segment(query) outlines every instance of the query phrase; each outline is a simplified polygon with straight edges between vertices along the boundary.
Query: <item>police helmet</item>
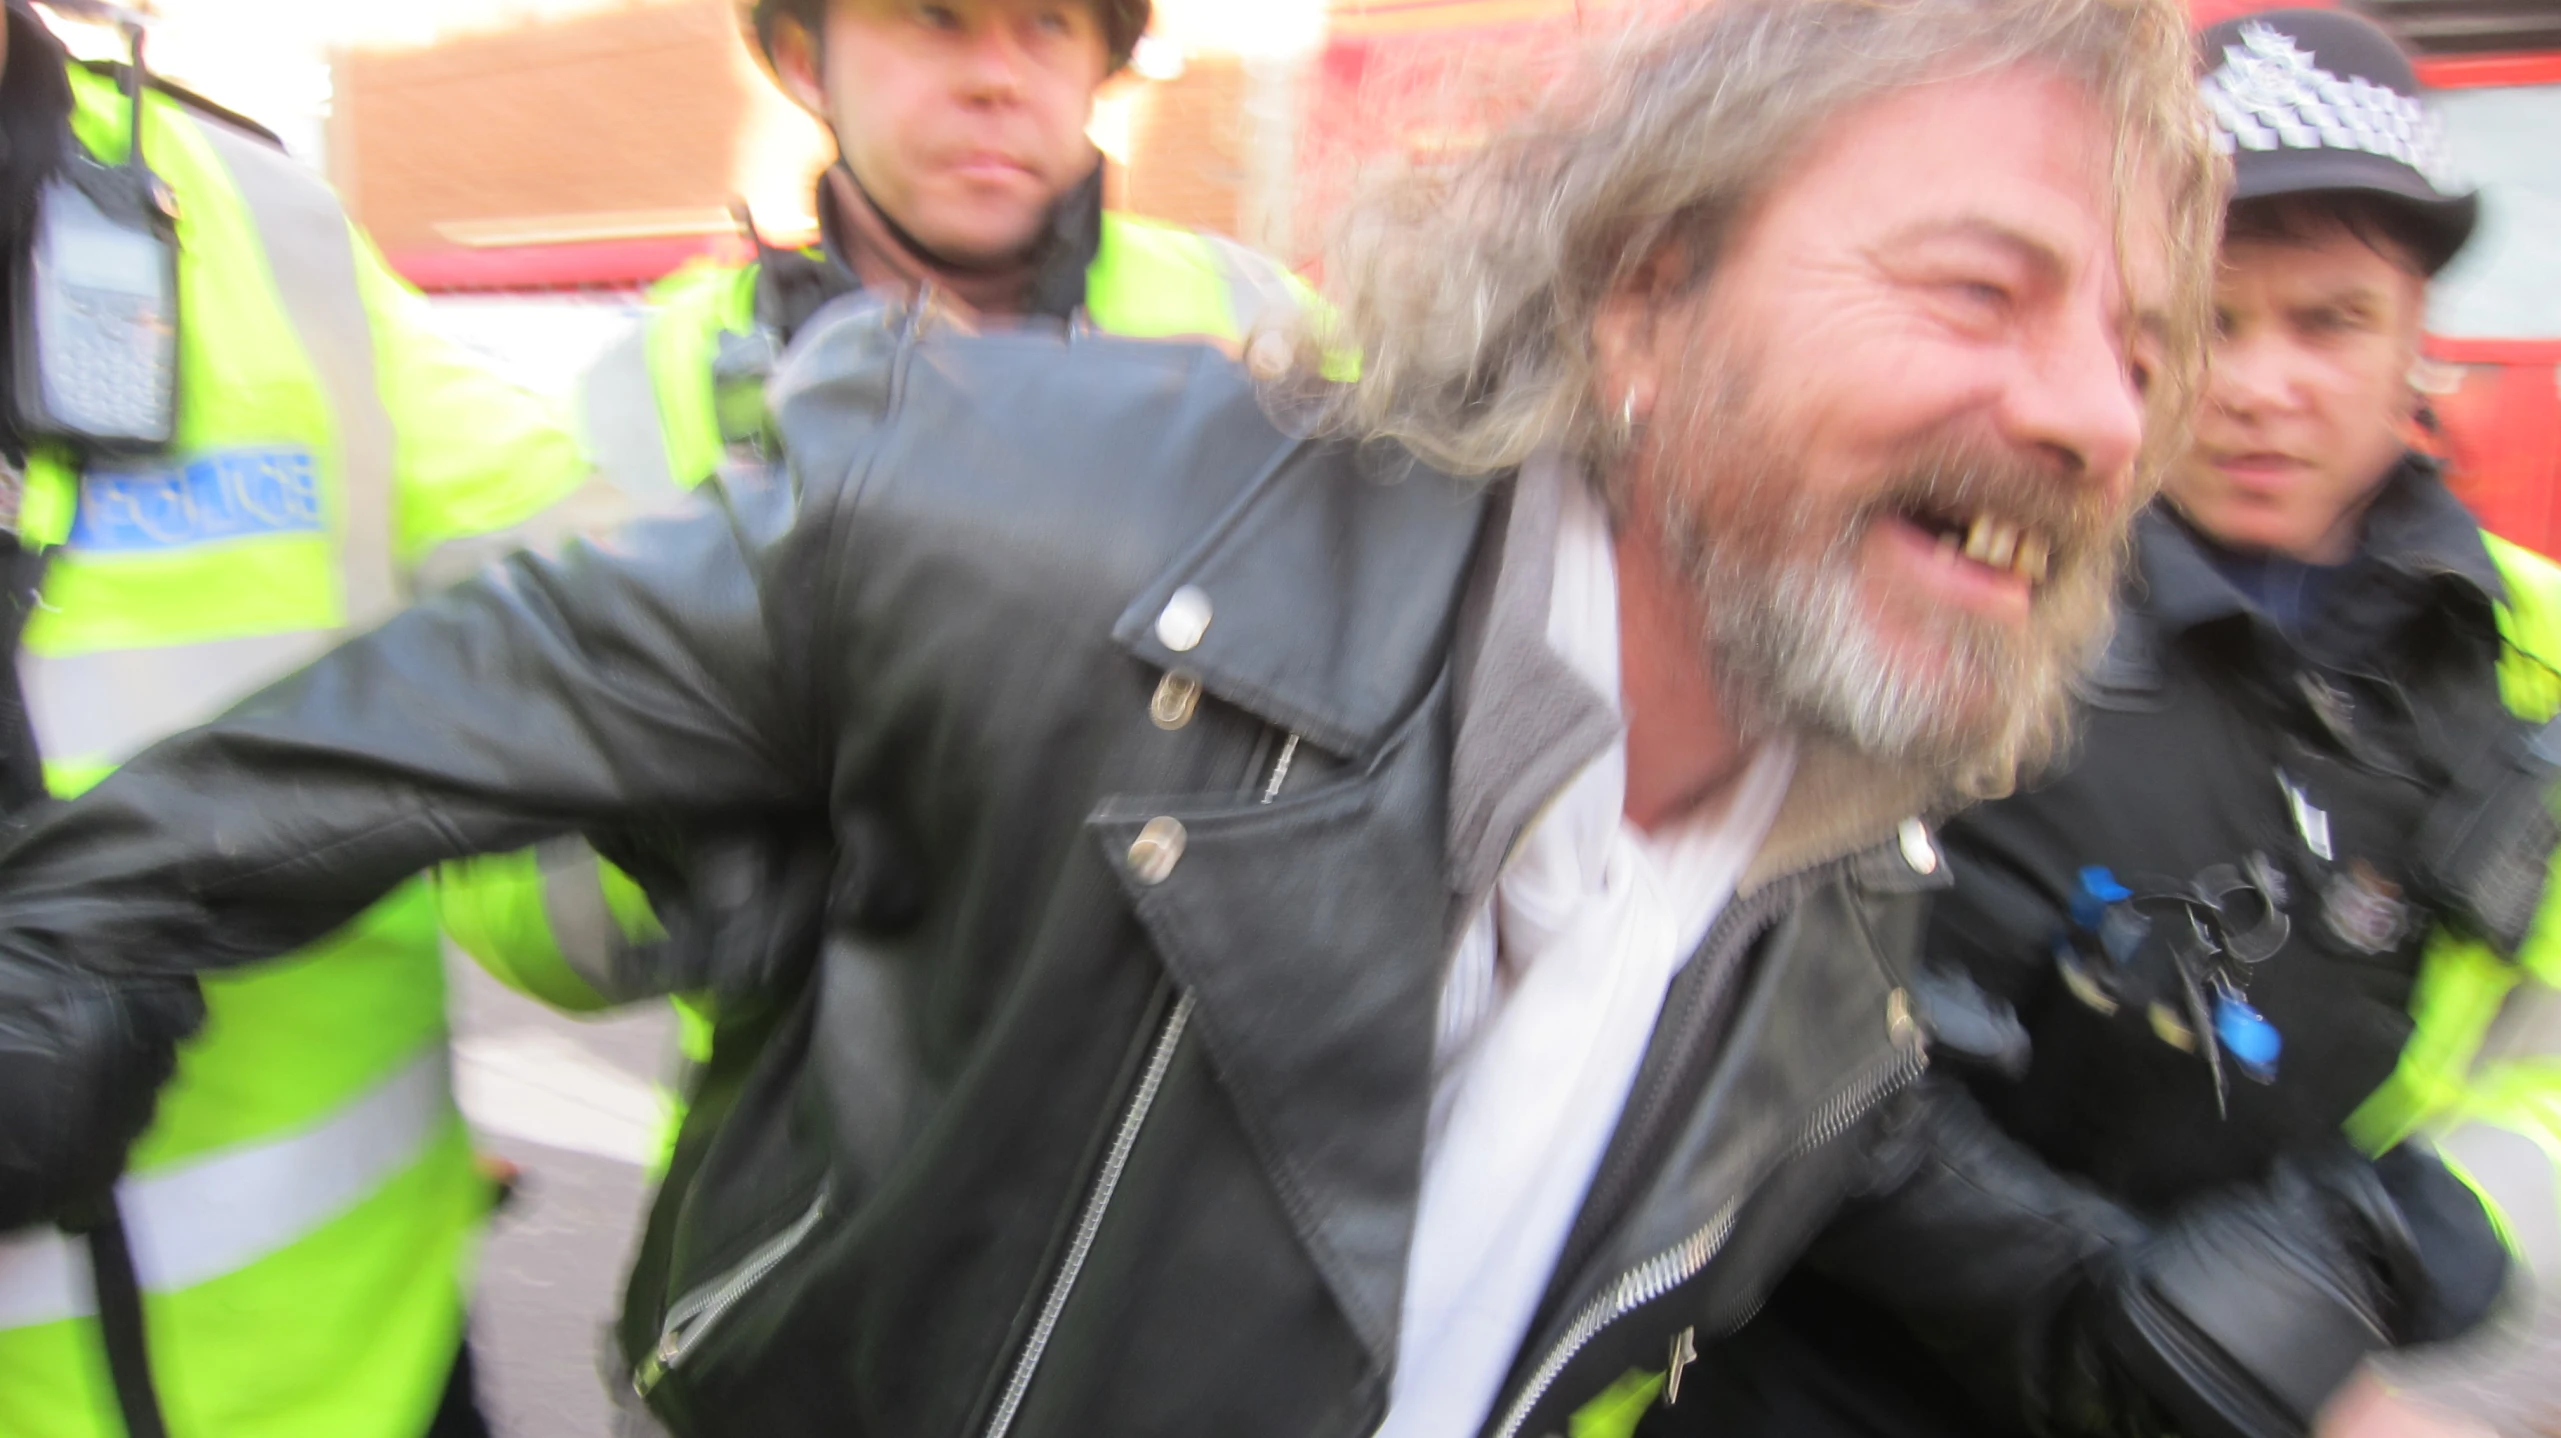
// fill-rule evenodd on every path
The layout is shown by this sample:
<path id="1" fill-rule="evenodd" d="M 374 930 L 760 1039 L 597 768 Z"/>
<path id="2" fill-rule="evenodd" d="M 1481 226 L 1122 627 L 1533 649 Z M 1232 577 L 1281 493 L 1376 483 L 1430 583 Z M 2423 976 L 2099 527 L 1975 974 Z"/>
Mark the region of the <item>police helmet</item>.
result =
<path id="1" fill-rule="evenodd" d="M 770 68 L 773 25 L 787 17 L 815 30 L 828 0 L 735 0 L 740 27 L 754 42 L 758 52 Z M 1087 0 L 1103 23 L 1111 67 L 1115 71 L 1127 65 L 1152 16 L 1152 0 Z"/>

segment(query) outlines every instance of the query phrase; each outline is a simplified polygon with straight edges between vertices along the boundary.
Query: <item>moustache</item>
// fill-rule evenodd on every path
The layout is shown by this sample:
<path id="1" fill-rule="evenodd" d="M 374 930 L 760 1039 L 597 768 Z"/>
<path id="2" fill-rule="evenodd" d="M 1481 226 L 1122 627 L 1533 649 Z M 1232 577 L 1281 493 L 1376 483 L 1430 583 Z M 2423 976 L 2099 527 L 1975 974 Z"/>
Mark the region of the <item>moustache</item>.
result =
<path id="1" fill-rule="evenodd" d="M 1984 524 L 2005 526 L 2024 543 L 2036 542 L 2045 556 L 2040 588 L 2100 569 L 2112 573 L 2133 509 L 2123 493 L 2091 480 L 2068 461 L 2033 455 L 1978 440 L 1946 438 L 1927 443 L 1861 504 L 1843 538 L 1852 539 L 1883 519 L 1894 518 L 1965 545 Z"/>

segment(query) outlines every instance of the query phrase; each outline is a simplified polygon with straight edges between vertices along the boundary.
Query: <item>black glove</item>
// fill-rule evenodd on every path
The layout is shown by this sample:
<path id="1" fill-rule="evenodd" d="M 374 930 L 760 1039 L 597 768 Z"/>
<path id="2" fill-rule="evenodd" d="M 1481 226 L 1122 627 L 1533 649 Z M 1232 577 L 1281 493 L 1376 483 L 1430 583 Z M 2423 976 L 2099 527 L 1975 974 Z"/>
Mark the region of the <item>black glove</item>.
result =
<path id="1" fill-rule="evenodd" d="M 2439 1292 L 2430 1263 L 2445 1267 L 2449 1251 L 2436 1239 L 2424 1248 L 2377 1166 L 2343 1150 L 2318 1157 L 2283 1159 L 2267 1182 L 2200 1200 L 2123 1258 L 2095 1297 L 2091 1336 L 2103 1362 L 2120 1372 L 2188 1438 L 2293 1438 L 2308 1431 L 2321 1409 L 2369 1353 L 2425 1336 L 2460 1299 Z M 2467 1266 L 2481 1258 L 2470 1239 L 2455 1239 Z M 2478 1233 L 2496 1247 L 2485 1220 Z"/>
<path id="2" fill-rule="evenodd" d="M 191 978 L 122 979 L 112 983 L 94 977 L 20 972 L 0 974 L 0 1231 L 66 1221 L 75 1226 L 100 1210 L 122 1168 L 128 1148 L 150 1122 L 158 1090 L 174 1070 L 176 1044 L 202 1024 L 204 1010 L 200 990 Z"/>
<path id="3" fill-rule="evenodd" d="M 2374 1169 L 2411 1231 L 2424 1273 L 2421 1291 L 2406 1295 L 2397 1343 L 2404 1346 L 2442 1342 L 2458 1338 L 2491 1315 L 2507 1281 L 2510 1254 L 2478 1196 L 2430 1150 L 2404 1145 L 2375 1160 Z"/>

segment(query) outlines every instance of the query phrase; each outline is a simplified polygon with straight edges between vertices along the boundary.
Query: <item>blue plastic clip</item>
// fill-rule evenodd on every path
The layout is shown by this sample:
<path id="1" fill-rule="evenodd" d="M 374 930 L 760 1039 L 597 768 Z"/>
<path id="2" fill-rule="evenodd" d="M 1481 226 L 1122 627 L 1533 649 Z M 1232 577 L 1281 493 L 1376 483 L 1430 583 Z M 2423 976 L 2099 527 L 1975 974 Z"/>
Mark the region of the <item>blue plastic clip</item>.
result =
<path id="1" fill-rule="evenodd" d="M 2110 906 L 2131 898 L 2131 891 L 2117 881 L 2109 868 L 2102 866 L 2083 867 L 2078 873 L 2078 890 L 2071 903 L 2071 920 L 2081 930 L 2096 932 Z"/>
<path id="2" fill-rule="evenodd" d="M 2222 1047 L 2247 1077 L 2262 1084 L 2273 1083 L 2284 1040 L 2276 1027 L 2245 1000 L 2230 991 L 2216 993 L 2214 1008 L 2215 1031 Z"/>

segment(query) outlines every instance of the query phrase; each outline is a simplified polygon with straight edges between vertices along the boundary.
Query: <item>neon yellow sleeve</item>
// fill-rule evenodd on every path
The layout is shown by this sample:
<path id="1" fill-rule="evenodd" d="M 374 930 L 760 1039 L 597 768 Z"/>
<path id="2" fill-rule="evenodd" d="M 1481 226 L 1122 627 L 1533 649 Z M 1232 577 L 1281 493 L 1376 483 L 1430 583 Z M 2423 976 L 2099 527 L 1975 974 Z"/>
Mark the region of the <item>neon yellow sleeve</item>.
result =
<path id="1" fill-rule="evenodd" d="M 594 1012 L 608 1007 L 610 1002 L 568 963 L 553 935 L 543 907 L 544 879 L 535 850 L 450 862 L 434 872 L 438 917 L 446 934 L 484 970 L 510 988 L 553 1007 L 576 1012 Z"/>
<path id="2" fill-rule="evenodd" d="M 565 397 L 537 394 L 496 373 L 436 328 L 425 298 L 392 273 L 368 239 L 354 233 L 359 285 L 373 328 L 379 387 L 395 433 L 399 559 L 407 567 L 448 542 L 514 530 L 568 498 L 587 481 L 591 469 L 570 428 Z"/>

